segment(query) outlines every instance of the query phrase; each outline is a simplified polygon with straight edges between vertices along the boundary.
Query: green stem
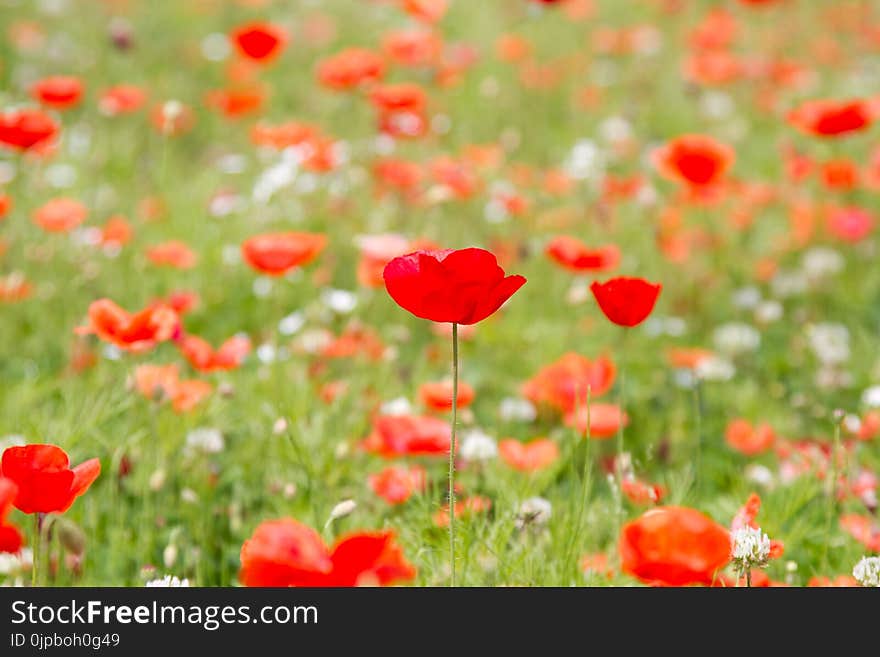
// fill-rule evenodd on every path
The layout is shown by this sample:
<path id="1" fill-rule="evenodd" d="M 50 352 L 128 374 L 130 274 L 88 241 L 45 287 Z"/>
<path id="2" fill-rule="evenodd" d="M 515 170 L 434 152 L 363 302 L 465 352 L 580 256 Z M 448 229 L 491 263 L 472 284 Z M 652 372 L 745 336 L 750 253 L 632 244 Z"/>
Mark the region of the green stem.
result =
<path id="1" fill-rule="evenodd" d="M 750 568 L 746 570 L 746 582 L 747 588 L 751 588 L 751 568 Z"/>
<path id="2" fill-rule="evenodd" d="M 840 439 L 840 421 L 835 422 L 833 445 L 830 458 L 830 465 L 827 508 L 826 511 L 826 527 L 822 561 L 823 566 L 823 570 L 828 571 L 828 543 L 830 539 L 833 521 L 835 503 L 837 479 L 837 456 L 839 451 Z"/>
<path id="3" fill-rule="evenodd" d="M 694 473 L 694 483 L 695 495 L 699 500 L 701 479 L 700 475 L 702 464 L 702 448 L 703 444 L 702 421 L 703 406 L 700 380 L 696 378 L 693 390 L 694 391 L 693 398 L 695 418 L 695 431 L 696 435 L 695 444 Z"/>
<path id="4" fill-rule="evenodd" d="M 623 508 L 623 494 L 622 490 L 623 470 L 623 455 L 624 451 L 623 430 L 626 404 L 625 385 L 625 347 L 628 330 L 624 330 L 620 343 L 621 349 L 619 375 L 619 404 L 620 416 L 616 439 L 615 477 L 617 489 L 616 493 L 615 516 L 616 533 L 613 541 L 618 541 L 622 526 Z"/>
<path id="5" fill-rule="evenodd" d="M 458 324 L 453 322 L 452 327 L 453 357 L 453 386 L 451 439 L 450 443 L 448 477 L 449 531 L 451 562 L 451 586 L 456 587 L 455 533 L 455 502 L 454 479 L 454 466 L 456 439 L 459 358 L 458 357 Z"/>

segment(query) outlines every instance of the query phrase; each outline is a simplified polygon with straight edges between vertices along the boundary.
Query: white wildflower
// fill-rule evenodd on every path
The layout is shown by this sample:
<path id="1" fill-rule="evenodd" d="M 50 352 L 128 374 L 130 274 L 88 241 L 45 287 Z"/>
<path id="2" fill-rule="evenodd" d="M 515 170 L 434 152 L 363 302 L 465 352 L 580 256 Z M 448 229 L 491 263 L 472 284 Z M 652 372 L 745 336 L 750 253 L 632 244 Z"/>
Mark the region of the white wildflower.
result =
<path id="1" fill-rule="evenodd" d="M 181 579 L 176 576 L 166 575 L 164 577 L 151 580 L 145 583 L 145 587 L 190 587 L 190 583 L 188 579 Z"/>
<path id="2" fill-rule="evenodd" d="M 350 515 L 357 508 L 357 503 L 352 499 L 348 499 L 340 502 L 334 506 L 330 513 L 327 521 L 325 527 L 329 525 L 336 520 Z"/>
<path id="3" fill-rule="evenodd" d="M 874 408 L 880 407 L 880 385 L 876 385 L 868 388 L 863 391 L 861 398 L 862 403 L 866 406 Z"/>
<path id="4" fill-rule="evenodd" d="M 383 415 L 409 415 L 412 411 L 412 405 L 408 399 L 404 397 L 398 397 L 382 404 L 379 412 Z"/>
<path id="5" fill-rule="evenodd" d="M 880 587 L 880 557 L 876 556 L 869 557 L 865 556 L 854 566 L 852 573 L 854 578 L 864 587 Z"/>
<path id="6" fill-rule="evenodd" d="M 832 323 L 820 323 L 807 327 L 807 335 L 811 349 L 819 360 L 824 364 L 829 365 L 841 364 L 850 358 L 849 331 L 844 325 Z"/>
<path id="7" fill-rule="evenodd" d="M 462 438 L 460 454 L 465 461 L 485 461 L 490 460 L 496 457 L 498 452 L 497 445 L 495 439 L 477 428 L 466 433 Z"/>
<path id="8" fill-rule="evenodd" d="M 767 565 L 770 554 L 770 538 L 759 528 L 754 528 L 747 526 L 734 531 L 732 535 L 732 559 L 735 567 L 740 573 L 744 573 L 755 567 L 763 567 Z"/>
<path id="9" fill-rule="evenodd" d="M 520 504 L 518 514 L 515 521 L 517 529 L 522 529 L 528 526 L 537 526 L 546 525 L 550 519 L 552 512 L 552 506 L 550 502 L 544 498 L 540 497 L 533 497 L 525 500 Z"/>
<path id="10" fill-rule="evenodd" d="M 754 327 L 743 323 L 732 322 L 718 327 L 713 334 L 713 341 L 716 347 L 725 354 L 732 356 L 757 350 L 761 340 L 760 334 Z"/>
<path id="11" fill-rule="evenodd" d="M 499 415 L 502 421 L 532 422 L 538 414 L 535 407 L 529 400 L 513 397 L 502 398 L 499 409 Z"/>
<path id="12" fill-rule="evenodd" d="M 185 453 L 190 454 L 196 452 L 200 452 L 206 454 L 212 454 L 221 452 L 224 448 L 224 440 L 221 432 L 217 428 L 200 427 L 189 432 L 186 437 L 185 448 Z"/>

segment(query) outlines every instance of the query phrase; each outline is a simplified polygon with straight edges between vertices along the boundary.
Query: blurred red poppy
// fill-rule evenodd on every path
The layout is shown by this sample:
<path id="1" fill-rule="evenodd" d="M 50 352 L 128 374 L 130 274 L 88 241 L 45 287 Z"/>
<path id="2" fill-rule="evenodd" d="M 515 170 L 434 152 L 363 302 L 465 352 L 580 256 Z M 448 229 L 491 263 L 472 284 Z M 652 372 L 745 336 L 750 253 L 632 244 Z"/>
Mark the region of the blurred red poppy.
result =
<path id="1" fill-rule="evenodd" d="M 386 458 L 391 458 L 408 455 L 413 456 L 445 456 L 450 452 L 451 430 L 450 424 L 436 417 L 401 415 L 385 415 L 374 418 L 372 431 L 362 443 L 362 449 Z"/>
<path id="2" fill-rule="evenodd" d="M 845 100 L 822 99 L 807 101 L 790 112 L 787 117 L 789 123 L 803 132 L 815 136 L 826 138 L 833 138 L 867 129 L 875 117 L 870 104 L 862 99 Z"/>
<path id="3" fill-rule="evenodd" d="M 240 556 L 241 564 L 240 581 L 247 587 L 281 587 L 300 586 L 343 587 L 385 585 L 414 578 L 417 572 L 405 559 L 393 532 L 357 532 L 341 537 L 329 551 L 316 531 L 292 518 L 262 522 L 250 538 L 243 543 Z"/>
<path id="4" fill-rule="evenodd" d="M 158 266 L 166 266 L 178 269 L 191 269 L 197 264 L 197 256 L 188 245 L 183 242 L 176 240 L 172 240 L 148 248 L 146 252 L 147 258 L 154 264 Z"/>
<path id="5" fill-rule="evenodd" d="M 17 553 L 21 548 L 23 541 L 22 535 L 17 528 L 7 521 L 7 516 L 17 495 L 18 487 L 15 482 L 10 479 L 0 476 L 0 553 Z"/>
<path id="6" fill-rule="evenodd" d="M 4 219 L 11 209 L 13 205 L 12 198 L 8 195 L 0 192 L 0 220 Z"/>
<path id="7" fill-rule="evenodd" d="M 591 403 L 588 409 L 587 405 L 580 406 L 577 410 L 566 413 L 563 420 L 567 426 L 574 427 L 580 435 L 586 437 L 588 425 L 591 439 L 606 439 L 616 435 L 621 427 L 621 423 L 624 427 L 629 425 L 629 416 L 617 405 L 605 403 Z"/>
<path id="8" fill-rule="evenodd" d="M 246 262 L 256 271 L 273 276 L 282 276 L 294 268 L 307 264 L 315 259 L 326 246 L 327 238 L 321 234 L 298 232 L 262 234 L 250 238 L 243 243 L 241 247 L 242 254 Z"/>
<path id="9" fill-rule="evenodd" d="M 448 0 L 400 0 L 404 10 L 415 19 L 428 23 L 435 23 L 442 19 L 448 8 Z"/>
<path id="10" fill-rule="evenodd" d="M 229 36 L 239 54 L 248 60 L 264 64 L 272 61 L 282 52 L 288 41 L 286 32 L 278 26 L 267 22 L 251 22 L 235 28 Z"/>
<path id="11" fill-rule="evenodd" d="M 620 250 L 616 245 L 606 245 L 592 249 L 576 238 L 568 235 L 560 235 L 553 238 L 545 248 L 546 255 L 552 260 L 566 269 L 577 272 L 605 272 L 615 269 L 619 264 L 621 255 Z"/>
<path id="12" fill-rule="evenodd" d="M 662 284 L 653 284 L 642 278 L 618 277 L 602 283 L 596 281 L 592 283 L 590 288 L 601 310 L 612 323 L 625 327 L 634 327 L 642 322 L 651 314 L 662 288 Z"/>
<path id="13" fill-rule="evenodd" d="M 381 56 L 369 50 L 361 48 L 349 48 L 323 60 L 318 64 L 317 77 L 321 85 L 335 91 L 347 91 L 366 84 L 376 82 L 382 79 L 385 73 L 385 64 Z"/>
<path id="14" fill-rule="evenodd" d="M 735 160 L 735 152 L 731 147 L 716 140 L 709 136 L 697 134 L 687 134 L 675 138 L 653 153 L 653 161 L 659 172 L 668 179 L 694 187 L 705 187 L 714 185 L 720 182 Z"/>
<path id="15" fill-rule="evenodd" d="M 389 466 L 378 473 L 368 476 L 368 484 L 373 491 L 387 502 L 394 505 L 404 503 L 416 492 L 424 489 L 426 482 L 426 470 L 420 466 Z"/>
<path id="16" fill-rule="evenodd" d="M 568 352 L 552 363 L 544 367 L 523 385 L 523 395 L 536 404 L 546 404 L 564 413 L 573 412 L 578 405 L 585 406 L 588 398 L 594 399 L 606 393 L 612 387 L 616 374 L 616 367 L 610 359 L 604 356 L 591 360 L 574 352 Z"/>
<path id="17" fill-rule="evenodd" d="M 71 470 L 68 455 L 58 446 L 46 444 L 32 444 L 30 445 L 9 447 L 3 453 L 0 462 L 0 475 L 12 481 L 17 487 L 17 493 L 13 503 L 16 508 L 25 513 L 64 513 L 72 505 L 76 498 L 85 493 L 98 476 L 101 468 L 98 458 L 90 459 Z"/>
<path id="18" fill-rule="evenodd" d="M 557 443 L 548 438 L 538 438 L 525 443 L 515 439 L 506 439 L 499 441 L 498 446 L 499 456 L 507 465 L 516 470 L 524 472 L 534 472 L 545 469 L 554 463 L 559 458 L 559 449 Z"/>
<path id="19" fill-rule="evenodd" d="M 627 523 L 622 529 L 619 545 L 622 570 L 648 584 L 658 586 L 684 586 L 692 584 L 711 584 L 718 571 L 728 563 L 731 553 L 731 542 L 728 530 L 696 510 L 684 507 L 660 507 L 648 511 L 634 521 Z"/>
<path id="20" fill-rule="evenodd" d="M 53 76 L 39 80 L 31 86 L 31 96 L 45 106 L 60 110 L 68 109 L 78 104 L 82 97 L 84 89 L 82 81 L 78 78 L 73 76 Z"/>
<path id="21" fill-rule="evenodd" d="M 490 316 L 527 281 L 522 275 L 507 276 L 492 253 L 477 247 L 458 250 L 419 251 L 393 259 L 384 269 L 384 278 L 387 291 L 397 304 L 418 317 L 438 322 L 474 324 Z"/>
<path id="22" fill-rule="evenodd" d="M 144 104 L 146 100 L 146 93 L 138 86 L 126 84 L 122 84 L 106 89 L 102 94 L 99 100 L 98 106 L 101 113 L 111 117 L 134 112 L 141 108 Z"/>
<path id="23" fill-rule="evenodd" d="M 754 426 L 745 419 L 735 419 L 728 423 L 725 433 L 725 441 L 732 448 L 748 456 L 753 456 L 763 453 L 771 448 L 775 440 L 775 433 L 769 424 L 764 423 Z"/>
<path id="24" fill-rule="evenodd" d="M 851 243 L 856 243 L 866 239 L 874 230 L 874 220 L 872 216 L 867 210 L 857 207 L 833 207 L 828 210 L 826 217 L 826 226 L 829 233 L 839 240 Z"/>
<path id="25" fill-rule="evenodd" d="M 109 299 L 100 299 L 90 304 L 88 311 L 88 325 L 76 328 L 76 333 L 82 335 L 95 334 L 101 339 L 127 351 L 136 352 L 148 351 L 158 343 L 171 339 L 179 332 L 180 324 L 177 313 L 166 305 L 152 305 L 132 315 Z"/>
<path id="26" fill-rule="evenodd" d="M 33 221 L 44 230 L 51 233 L 68 232 L 82 223 L 87 216 L 88 210 L 84 204 L 77 200 L 65 197 L 49 200 L 33 212 Z"/>
<path id="27" fill-rule="evenodd" d="M 44 145 L 52 141 L 59 133 L 60 127 L 51 116 L 38 109 L 26 108 L 0 112 L 0 144 L 16 150 L 27 150 Z"/>
<path id="28" fill-rule="evenodd" d="M 469 518 L 479 514 L 487 513 L 492 508 L 492 503 L 489 498 L 482 496 L 468 496 L 456 502 L 454 515 L 456 520 Z M 440 528 L 448 527 L 450 518 L 449 508 L 449 504 L 445 504 L 433 515 L 433 520 L 435 525 Z"/>
<path id="29" fill-rule="evenodd" d="M 182 354 L 195 369 L 201 372 L 226 371 L 239 367 L 251 349 L 251 340 L 245 336 L 233 336 L 227 340 L 216 350 L 205 340 L 197 336 L 191 335 L 183 335 L 177 340 L 177 344 Z"/>
<path id="30" fill-rule="evenodd" d="M 451 381 L 444 381 L 440 382 L 429 382 L 421 385 L 419 389 L 419 396 L 423 404 L 430 410 L 445 412 L 452 410 L 452 403 L 453 385 Z M 473 401 L 475 394 L 473 388 L 465 382 L 459 382 L 457 399 L 458 409 L 467 408 Z"/>

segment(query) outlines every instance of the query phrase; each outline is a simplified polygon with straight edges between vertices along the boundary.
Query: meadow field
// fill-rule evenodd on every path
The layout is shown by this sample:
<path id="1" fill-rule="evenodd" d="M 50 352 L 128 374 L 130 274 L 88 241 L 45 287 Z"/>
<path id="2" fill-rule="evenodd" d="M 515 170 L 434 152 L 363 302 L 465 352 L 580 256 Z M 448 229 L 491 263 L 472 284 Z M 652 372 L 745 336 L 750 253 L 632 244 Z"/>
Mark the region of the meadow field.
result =
<path id="1" fill-rule="evenodd" d="M 880 586 L 880 275 L 877 226 L 880 192 L 880 2 L 871 0 L 0 0 L 0 584 L 24 586 L 186 584 L 193 586 L 635 586 Z M 454 512 L 450 514 L 450 445 L 454 441 Z"/>

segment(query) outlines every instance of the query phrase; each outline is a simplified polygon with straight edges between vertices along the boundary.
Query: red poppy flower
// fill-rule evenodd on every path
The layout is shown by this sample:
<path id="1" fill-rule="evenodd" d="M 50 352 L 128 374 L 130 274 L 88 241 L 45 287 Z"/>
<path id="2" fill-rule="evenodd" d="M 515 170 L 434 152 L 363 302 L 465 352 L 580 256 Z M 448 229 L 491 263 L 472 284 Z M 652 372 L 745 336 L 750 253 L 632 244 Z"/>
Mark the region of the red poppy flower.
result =
<path id="1" fill-rule="evenodd" d="M 430 410 L 445 412 L 452 410 L 452 401 L 453 385 L 451 381 L 424 383 L 419 389 L 419 396 L 423 404 Z M 467 408 L 473 401 L 475 394 L 473 388 L 464 382 L 460 382 L 458 388 L 457 404 L 459 409 Z"/>
<path id="2" fill-rule="evenodd" d="M 135 368 L 134 375 L 134 387 L 144 397 L 153 401 L 161 401 L 172 398 L 176 390 L 179 378 L 179 369 L 177 364 L 164 365 L 144 364 Z"/>
<path id="3" fill-rule="evenodd" d="M 242 254 L 245 260 L 251 267 L 259 272 L 273 276 L 280 276 L 285 274 L 295 267 L 307 264 L 316 258 L 324 248 L 327 242 L 326 236 L 319 234 L 299 232 L 263 234 L 252 237 L 245 241 L 241 246 Z"/>
<path id="4" fill-rule="evenodd" d="M 183 242 L 176 240 L 172 240 L 148 248 L 146 252 L 147 258 L 154 264 L 160 266 L 166 266 L 181 269 L 189 269 L 194 267 L 197 262 L 197 256 L 188 245 Z"/>
<path id="5" fill-rule="evenodd" d="M 771 448 L 775 440 L 775 432 L 769 424 L 764 423 L 754 426 L 745 419 L 736 419 L 729 423 L 725 431 L 725 441 L 729 446 L 747 456 L 753 456 L 763 453 Z"/>
<path id="6" fill-rule="evenodd" d="M 834 237 L 844 242 L 855 243 L 862 241 L 870 235 L 874 227 L 874 221 L 872 215 L 867 211 L 858 207 L 833 207 L 828 212 L 826 219 L 827 230 Z"/>
<path id="7" fill-rule="evenodd" d="M 565 414 L 564 421 L 567 426 L 575 427 L 579 434 L 586 436 L 589 417 L 590 439 L 606 439 L 616 435 L 621 427 L 621 422 L 624 427 L 629 425 L 629 417 L 618 405 L 603 403 L 591 403 L 588 410 L 586 405 L 581 406 L 575 411 Z"/>
<path id="8" fill-rule="evenodd" d="M 48 143 L 56 137 L 61 127 L 49 115 L 38 109 L 27 108 L 23 109 L 0 112 L 0 143 L 12 149 L 25 151 Z"/>
<path id="9" fill-rule="evenodd" d="M 535 472 L 547 468 L 555 462 L 559 455 L 558 445 L 552 440 L 548 438 L 538 438 L 526 443 L 513 439 L 505 439 L 498 442 L 499 457 L 513 469 L 524 472 Z"/>
<path id="10" fill-rule="evenodd" d="M 365 84 L 379 81 L 383 78 L 385 71 L 385 65 L 382 57 L 372 51 L 361 48 L 349 48 L 319 62 L 317 72 L 318 82 L 331 90 L 342 91 L 350 90 Z"/>
<path id="11" fill-rule="evenodd" d="M 874 114 L 869 103 L 861 99 L 851 100 L 841 100 L 823 99 L 805 102 L 790 112 L 787 118 L 789 123 L 805 133 L 818 137 L 831 138 L 865 130 L 869 127 L 874 118 Z"/>
<path id="12" fill-rule="evenodd" d="M 171 400 L 173 410 L 178 413 L 182 413 L 190 411 L 209 397 L 213 390 L 212 384 L 206 381 L 196 380 L 184 380 L 178 382 L 173 390 Z"/>
<path id="13" fill-rule="evenodd" d="M 546 404 L 564 413 L 573 412 L 577 406 L 585 406 L 588 398 L 594 399 L 606 393 L 614 383 L 617 368 L 610 359 L 603 356 L 593 360 L 573 352 L 568 352 L 552 363 L 543 368 L 523 385 L 523 395 L 536 404 Z"/>
<path id="14" fill-rule="evenodd" d="M 337 541 L 331 553 L 332 570 L 326 581 L 321 582 L 321 586 L 342 587 L 367 586 L 386 586 L 398 581 L 409 581 L 416 577 L 416 569 L 406 561 L 401 548 L 394 542 L 395 534 L 391 530 L 383 532 L 362 532 L 352 533 L 342 537 Z"/>
<path id="15" fill-rule="evenodd" d="M 46 106 L 61 110 L 70 108 L 79 103 L 83 94 L 83 85 L 81 80 L 72 76 L 53 76 L 39 80 L 31 86 L 31 96 Z"/>
<path id="16" fill-rule="evenodd" d="M 622 482 L 622 490 L 624 494 L 633 504 L 640 505 L 658 504 L 664 497 L 666 492 L 664 486 L 657 484 L 651 484 L 632 477 L 625 477 Z"/>
<path id="17" fill-rule="evenodd" d="M 51 233 L 68 232 L 82 223 L 87 216 L 88 210 L 85 205 L 74 199 L 63 197 L 50 200 L 35 210 L 33 214 L 33 221 L 44 230 Z"/>
<path id="18" fill-rule="evenodd" d="M 13 204 L 12 199 L 9 195 L 0 192 L 0 221 L 8 214 L 11 209 Z"/>
<path id="19" fill-rule="evenodd" d="M 260 111 L 265 103 L 267 95 L 264 89 L 258 86 L 210 90 L 205 97 L 205 102 L 207 106 L 219 112 L 227 118 L 234 119 Z"/>
<path id="20" fill-rule="evenodd" d="M 368 327 L 353 325 L 347 328 L 338 336 L 320 350 L 321 355 L 328 358 L 354 358 L 360 356 L 373 361 L 381 360 L 386 351 L 386 347 L 377 333 Z"/>
<path id="21" fill-rule="evenodd" d="M 276 25 L 266 22 L 252 22 L 240 26 L 231 33 L 230 37 L 238 53 L 249 60 L 261 63 L 268 63 L 277 57 L 282 51 L 287 42 L 287 36 L 285 31 Z"/>
<path id="22" fill-rule="evenodd" d="M 114 215 L 108 219 L 101 230 L 100 241 L 101 245 L 107 247 L 113 246 L 118 247 L 123 246 L 129 242 L 133 235 L 133 230 L 127 219 L 121 215 Z"/>
<path id="23" fill-rule="evenodd" d="M 403 9 L 415 19 L 428 23 L 435 23 L 442 19 L 448 8 L 448 0 L 402 0 Z"/>
<path id="24" fill-rule="evenodd" d="M 633 327 L 644 321 L 652 311 L 662 288 L 662 284 L 653 284 L 642 278 L 619 277 L 608 280 L 604 283 L 593 282 L 590 288 L 601 310 L 610 321 L 620 326 Z"/>
<path id="25" fill-rule="evenodd" d="M 122 84 L 106 89 L 102 94 L 99 100 L 98 106 L 101 113 L 107 116 L 116 116 L 131 113 L 136 111 L 142 107 L 146 100 L 146 94 L 140 87 L 133 85 Z"/>
<path id="26" fill-rule="evenodd" d="M 688 134 L 673 139 L 654 153 L 653 158 L 658 171 L 665 177 L 671 180 L 695 187 L 707 187 L 720 182 L 735 160 L 735 152 L 731 147 L 705 135 L 695 134 Z"/>
<path id="27" fill-rule="evenodd" d="M 62 513 L 69 509 L 77 497 L 85 493 L 101 472 L 100 462 L 97 458 L 89 460 L 72 469 L 70 468 L 68 455 L 59 447 L 47 444 L 33 444 L 31 445 L 10 447 L 5 450 L 0 461 L 0 475 L 13 481 L 18 488 L 13 504 L 16 508 L 25 513 Z"/>
<path id="28" fill-rule="evenodd" d="M 548 244 L 545 250 L 546 255 L 552 260 L 563 267 L 572 271 L 581 272 L 605 272 L 615 269 L 619 264 L 621 255 L 620 250 L 616 245 L 606 245 L 592 249 L 576 238 L 568 235 L 560 235 L 552 239 Z"/>
<path id="29" fill-rule="evenodd" d="M 382 286 L 384 282 L 383 274 L 385 266 L 393 258 L 408 252 L 414 248 L 409 240 L 401 235 L 390 233 L 382 234 L 361 236 L 356 239 L 361 256 L 357 266 L 357 278 L 359 283 L 364 286 L 373 288 Z"/>
<path id="30" fill-rule="evenodd" d="M 850 588 L 859 586 L 858 581 L 850 575 L 837 575 L 834 579 L 824 576 L 815 576 L 810 578 L 807 585 L 809 587 L 839 587 Z"/>
<path id="31" fill-rule="evenodd" d="M 18 487 L 11 479 L 0 477 L 0 553 L 17 553 L 21 548 L 23 541 L 22 537 L 17 528 L 10 524 L 7 524 L 7 516 L 17 495 Z"/>
<path id="32" fill-rule="evenodd" d="M 245 336 L 234 336 L 226 340 L 216 351 L 205 339 L 192 335 L 184 335 L 176 342 L 183 355 L 194 368 L 201 372 L 224 371 L 238 368 L 251 349 L 251 340 Z"/>
<path id="33" fill-rule="evenodd" d="M 841 517 L 839 521 L 841 527 L 855 539 L 861 543 L 869 550 L 875 552 L 880 552 L 880 526 L 869 516 L 862 516 L 855 514 L 846 514 Z"/>
<path id="34" fill-rule="evenodd" d="M 450 452 L 451 428 L 448 423 L 438 418 L 424 416 L 390 415 L 377 417 L 373 423 L 373 430 L 363 442 L 362 447 L 367 451 L 386 458 L 392 458 L 405 455 L 422 456 L 443 456 Z"/>
<path id="35" fill-rule="evenodd" d="M 95 334 L 101 339 L 125 350 L 135 352 L 142 352 L 153 348 L 156 344 L 173 338 L 179 332 L 179 319 L 177 313 L 166 305 L 156 305 L 148 307 L 132 315 L 108 299 L 101 299 L 90 304 L 88 312 L 88 325 L 75 329 L 78 334 Z"/>
<path id="36" fill-rule="evenodd" d="M 696 510 L 683 507 L 660 507 L 648 511 L 634 521 L 627 523 L 622 529 L 619 546 L 622 570 L 646 583 L 657 586 L 683 586 L 691 584 L 711 584 L 717 572 L 729 562 L 731 553 L 731 542 L 728 530 Z"/>
<path id="37" fill-rule="evenodd" d="M 402 66 L 415 67 L 429 66 L 437 62 L 442 52 L 443 43 L 440 37 L 429 31 L 418 29 L 411 29 L 407 30 L 391 32 L 384 36 L 382 42 L 382 49 L 384 54 L 395 63 Z"/>
<path id="38" fill-rule="evenodd" d="M 240 556 L 242 567 L 239 580 L 247 587 L 278 587 L 301 586 L 337 587 L 384 585 L 415 578 L 416 571 L 405 559 L 393 532 L 358 532 L 340 538 L 331 550 L 326 547 L 317 532 L 292 518 L 262 522 L 250 538 L 243 543 Z"/>
<path id="39" fill-rule="evenodd" d="M 527 281 L 523 276 L 506 276 L 493 254 L 480 248 L 467 248 L 462 250 L 419 251 L 393 259 L 386 267 L 383 274 L 387 290 L 396 303 L 418 317 L 438 322 L 465 324 L 475 324 L 492 314 Z"/>
<path id="40" fill-rule="evenodd" d="M 295 520 L 288 518 L 260 523 L 250 538 L 243 543 L 240 554 L 241 568 L 239 579 L 245 586 L 254 587 L 281 586 L 309 586 L 331 572 L 333 565 L 325 545 L 315 530 Z"/>
<path id="41" fill-rule="evenodd" d="M 377 474 L 369 475 L 368 482 L 370 488 L 387 502 L 394 505 L 404 503 L 411 497 L 413 493 L 424 489 L 426 482 L 426 470 L 419 466 L 389 466 Z"/>
<path id="42" fill-rule="evenodd" d="M 482 496 L 470 496 L 462 499 L 455 504 L 455 516 L 456 520 L 469 518 L 479 514 L 487 513 L 491 508 L 492 504 L 489 498 Z M 449 523 L 449 504 L 444 504 L 439 511 L 434 514 L 433 519 L 435 525 L 440 528 L 448 527 Z"/>

